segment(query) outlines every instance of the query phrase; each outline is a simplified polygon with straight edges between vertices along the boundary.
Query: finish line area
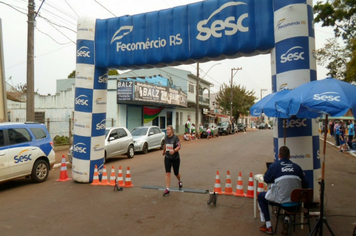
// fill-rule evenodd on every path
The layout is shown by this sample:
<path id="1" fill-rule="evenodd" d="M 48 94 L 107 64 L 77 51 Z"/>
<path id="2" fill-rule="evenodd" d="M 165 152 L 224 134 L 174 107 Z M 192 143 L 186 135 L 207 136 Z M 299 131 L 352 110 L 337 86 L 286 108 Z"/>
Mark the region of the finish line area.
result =
<path id="1" fill-rule="evenodd" d="M 183 188 L 180 190 L 176 188 L 171 188 L 168 190 L 175 192 L 179 192 L 194 193 L 205 194 L 209 193 L 209 190 L 203 190 L 193 189 L 189 189 Z M 155 186 L 147 186 L 143 185 L 145 186 L 141 186 L 141 188 L 146 189 L 163 190 L 165 190 L 165 187 Z"/>

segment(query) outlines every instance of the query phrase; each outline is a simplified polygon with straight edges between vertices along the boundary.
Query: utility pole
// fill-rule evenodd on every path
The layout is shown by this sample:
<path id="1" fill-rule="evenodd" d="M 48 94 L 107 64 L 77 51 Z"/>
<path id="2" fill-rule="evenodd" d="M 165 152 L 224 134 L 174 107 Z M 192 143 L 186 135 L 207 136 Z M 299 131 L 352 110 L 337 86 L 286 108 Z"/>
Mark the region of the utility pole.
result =
<path id="1" fill-rule="evenodd" d="M 3 43 L 2 34 L 3 36 L 2 29 L 2 22 L 0 17 L 0 107 L 1 105 L 0 112 L 0 122 L 3 122 L 8 121 L 7 114 L 7 102 L 6 89 L 5 74 L 4 69 L 5 71 L 4 64 L 4 58 L 3 47 Z"/>
<path id="2" fill-rule="evenodd" d="M 233 72 L 234 70 L 239 71 L 237 70 L 242 70 L 242 67 L 238 67 L 240 68 L 231 68 L 231 87 L 230 102 L 230 120 L 232 123 L 232 105 L 233 101 L 232 103 L 233 99 Z"/>
<path id="3" fill-rule="evenodd" d="M 27 84 L 26 113 L 26 121 L 35 121 L 34 104 L 34 35 L 35 13 L 35 4 L 34 0 L 29 0 L 28 3 L 28 30 L 27 53 Z"/>
<path id="4" fill-rule="evenodd" d="M 195 130 L 195 134 L 196 138 L 200 139 L 199 138 L 199 129 L 200 125 L 199 118 L 199 89 L 200 85 L 199 70 L 199 63 L 197 63 L 197 77 L 196 94 L 196 119 Z"/>

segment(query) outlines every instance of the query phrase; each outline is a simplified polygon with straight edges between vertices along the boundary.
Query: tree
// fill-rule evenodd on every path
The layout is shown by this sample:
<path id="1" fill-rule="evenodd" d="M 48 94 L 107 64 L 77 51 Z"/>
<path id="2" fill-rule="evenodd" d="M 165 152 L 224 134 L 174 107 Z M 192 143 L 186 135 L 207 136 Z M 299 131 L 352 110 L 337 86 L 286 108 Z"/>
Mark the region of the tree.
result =
<path id="1" fill-rule="evenodd" d="M 355 48 L 356 26 L 356 0 L 331 0 L 333 1 L 321 2 L 319 1 L 314 7 L 314 12 L 316 15 L 315 22 L 322 22 L 322 27 L 327 27 L 329 26 L 334 27 L 335 39 L 334 40 L 329 40 L 325 47 L 316 51 L 317 55 L 317 61 L 319 65 L 323 65 L 328 62 L 327 68 L 329 69 L 329 74 L 334 77 L 340 79 L 345 80 L 349 82 L 356 81 L 355 72 Z M 345 44 L 344 48 L 338 44 L 332 45 L 336 43 L 336 39 L 341 37 Z"/>
<path id="2" fill-rule="evenodd" d="M 246 117 L 249 113 L 249 108 L 253 105 L 255 100 L 258 99 L 253 95 L 256 94 L 252 91 L 247 91 L 245 87 L 240 87 L 240 85 L 236 86 L 237 85 L 233 85 L 232 92 L 233 92 L 232 109 L 232 115 L 235 119 L 239 119 L 240 115 L 246 115 Z M 224 83 L 220 88 L 220 89 L 216 97 L 216 102 L 220 107 L 223 111 L 224 114 L 230 114 L 231 92 L 231 87 L 228 85 Z"/>
<path id="3" fill-rule="evenodd" d="M 110 70 L 108 71 L 108 75 L 119 75 L 118 71 L 115 69 L 114 70 Z M 73 70 L 72 73 L 69 74 L 67 78 L 75 78 L 76 76 L 76 70 Z"/>
<path id="4" fill-rule="evenodd" d="M 76 76 L 76 70 L 73 70 L 68 76 L 67 78 L 75 78 Z"/>
<path id="5" fill-rule="evenodd" d="M 109 70 L 108 75 L 119 75 L 118 71 L 116 69 L 114 70 Z"/>

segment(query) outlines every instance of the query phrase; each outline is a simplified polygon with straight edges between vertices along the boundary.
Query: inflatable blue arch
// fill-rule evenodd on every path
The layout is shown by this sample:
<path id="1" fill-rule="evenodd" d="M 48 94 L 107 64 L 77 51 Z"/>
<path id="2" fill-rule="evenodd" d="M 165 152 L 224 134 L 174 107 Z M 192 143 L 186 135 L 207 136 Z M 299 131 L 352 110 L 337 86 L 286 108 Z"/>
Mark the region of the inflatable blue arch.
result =
<path id="1" fill-rule="evenodd" d="M 78 23 L 77 34 L 77 55 L 75 91 L 75 110 L 73 162 L 72 177 L 77 182 L 91 182 L 95 165 L 102 169 L 104 158 L 104 143 L 106 107 L 108 68 L 125 69 L 133 69 L 169 66 L 263 54 L 271 54 L 272 82 L 272 90 L 292 89 L 302 84 L 316 79 L 315 39 L 314 34 L 312 0 L 209 0 L 159 11 L 107 19 L 81 18 Z M 310 183 L 315 187 L 320 173 L 319 145 L 318 126 L 314 120 L 297 120 L 288 127 L 287 143 L 291 151 L 293 160 L 303 168 Z M 275 158 L 277 158 L 278 149 L 283 143 L 283 123 L 276 119 L 277 128 L 274 132 L 274 142 Z"/>

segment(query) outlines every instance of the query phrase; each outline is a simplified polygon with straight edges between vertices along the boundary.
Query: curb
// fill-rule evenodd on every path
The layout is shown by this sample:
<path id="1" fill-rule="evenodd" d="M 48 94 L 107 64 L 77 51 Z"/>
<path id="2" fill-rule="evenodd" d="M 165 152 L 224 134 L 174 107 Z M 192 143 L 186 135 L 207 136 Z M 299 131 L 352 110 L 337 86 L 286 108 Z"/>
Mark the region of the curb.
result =
<path id="1" fill-rule="evenodd" d="M 353 156 L 356 157 L 356 151 L 348 151 L 350 152 L 345 152 L 343 153 L 348 153 Z M 327 140 L 326 139 L 326 143 L 327 143 L 335 147 L 336 148 L 338 147 L 332 142 Z M 324 138 L 320 137 L 319 136 L 320 140 L 324 141 Z"/>

